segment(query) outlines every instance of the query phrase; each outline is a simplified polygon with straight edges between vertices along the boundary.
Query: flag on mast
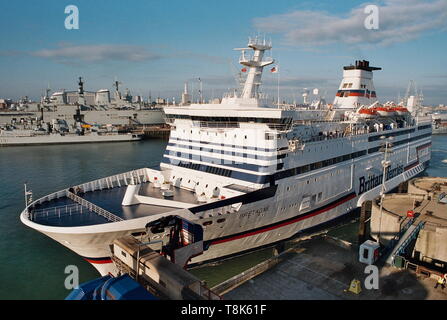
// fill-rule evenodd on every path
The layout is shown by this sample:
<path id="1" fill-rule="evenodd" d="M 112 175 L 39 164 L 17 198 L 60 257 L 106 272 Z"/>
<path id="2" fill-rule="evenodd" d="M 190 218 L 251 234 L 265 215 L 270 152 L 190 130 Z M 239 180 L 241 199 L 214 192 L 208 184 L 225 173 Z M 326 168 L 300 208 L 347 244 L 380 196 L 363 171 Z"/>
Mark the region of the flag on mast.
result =
<path id="1" fill-rule="evenodd" d="M 271 68 L 271 72 L 274 73 L 278 73 L 278 66 L 273 66 L 275 67 Z"/>

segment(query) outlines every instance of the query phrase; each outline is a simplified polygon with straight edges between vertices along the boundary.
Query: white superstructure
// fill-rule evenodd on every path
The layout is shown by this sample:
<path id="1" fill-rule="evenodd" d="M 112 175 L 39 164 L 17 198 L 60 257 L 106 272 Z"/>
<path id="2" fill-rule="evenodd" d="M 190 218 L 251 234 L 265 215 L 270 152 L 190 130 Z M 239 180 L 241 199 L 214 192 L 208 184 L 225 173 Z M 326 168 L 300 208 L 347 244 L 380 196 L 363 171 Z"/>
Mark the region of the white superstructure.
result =
<path id="1" fill-rule="evenodd" d="M 169 252 L 179 250 L 191 241 L 188 230 L 178 229 L 166 222 L 170 216 L 177 216 L 200 225 L 204 228 L 203 254 L 186 259 L 190 265 L 222 258 L 285 240 L 304 230 L 329 222 L 346 214 L 363 203 L 378 196 L 384 179 L 387 192 L 424 170 L 430 159 L 431 141 L 431 123 L 429 118 L 411 114 L 403 109 L 398 112 L 379 104 L 376 100 L 372 78 L 373 69 L 366 60 L 346 68 L 341 86 L 333 105 L 325 109 L 296 109 L 288 107 L 269 106 L 266 97 L 260 90 L 262 70 L 274 60 L 263 58 L 265 51 L 271 48 L 270 44 L 258 39 L 250 39 L 247 49 L 242 49 L 241 63 L 250 70 L 240 94 L 236 92 L 225 96 L 220 104 L 196 104 L 165 108 L 166 119 L 172 128 L 169 142 L 159 168 L 144 168 L 71 187 L 39 199 L 28 205 L 20 216 L 23 223 L 47 235 L 80 255 L 90 262 L 103 274 L 113 271 L 109 246 L 114 239 L 130 234 L 138 235 L 154 242 L 154 249 Z M 393 138 L 393 153 L 387 154 L 388 160 L 386 169 L 381 165 L 384 155 L 381 151 L 383 142 Z M 252 55 L 247 55 L 245 51 L 251 49 Z M 383 180 L 383 169 L 387 174 Z"/>

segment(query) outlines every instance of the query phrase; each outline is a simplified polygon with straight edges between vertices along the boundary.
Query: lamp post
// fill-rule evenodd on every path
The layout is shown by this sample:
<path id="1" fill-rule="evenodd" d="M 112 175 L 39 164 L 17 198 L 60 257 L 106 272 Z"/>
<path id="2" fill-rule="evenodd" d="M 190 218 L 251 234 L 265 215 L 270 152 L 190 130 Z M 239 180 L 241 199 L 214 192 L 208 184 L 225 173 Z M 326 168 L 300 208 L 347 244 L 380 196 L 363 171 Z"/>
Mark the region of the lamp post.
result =
<path id="1" fill-rule="evenodd" d="M 380 208 L 378 237 L 377 241 L 380 243 L 381 226 L 383 207 L 383 203 L 385 192 L 385 188 L 386 176 L 387 168 L 391 165 L 391 161 L 387 159 L 387 154 L 392 152 L 393 151 L 389 149 L 393 146 L 391 142 L 390 142 L 393 138 L 394 137 L 390 137 L 386 140 L 390 140 L 389 141 L 385 141 L 382 143 L 382 147 L 379 151 L 384 152 L 384 160 L 381 162 L 383 169 L 382 183 L 380 195 Z M 381 136 L 380 139 L 385 140 L 386 138 L 385 136 Z"/>

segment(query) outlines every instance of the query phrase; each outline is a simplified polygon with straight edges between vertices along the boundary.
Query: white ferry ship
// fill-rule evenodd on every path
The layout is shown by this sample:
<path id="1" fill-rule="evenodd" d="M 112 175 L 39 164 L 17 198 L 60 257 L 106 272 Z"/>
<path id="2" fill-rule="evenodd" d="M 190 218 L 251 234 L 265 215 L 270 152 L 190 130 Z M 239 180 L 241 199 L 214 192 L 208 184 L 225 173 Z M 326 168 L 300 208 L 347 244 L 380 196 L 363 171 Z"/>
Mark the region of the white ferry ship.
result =
<path id="1" fill-rule="evenodd" d="M 143 168 L 74 186 L 43 197 L 28 204 L 21 214 L 21 221 L 26 225 L 45 234 L 75 252 L 94 265 L 101 274 L 115 273 L 114 265 L 111 260 L 110 245 L 114 239 L 131 234 L 140 236 L 162 253 L 167 253 L 175 262 L 190 266 L 239 254 L 288 239 L 307 229 L 317 227 L 343 216 L 380 194 L 383 180 L 386 192 L 423 171 L 431 158 L 431 118 L 412 114 L 402 107 L 388 107 L 378 103 L 373 82 L 373 71 L 381 69 L 369 66 L 369 61 L 356 61 L 355 65 L 344 67 L 343 78 L 333 104 L 324 109 L 304 109 L 272 107 L 260 89 L 262 72 L 265 67 L 274 63 L 273 59 L 264 57 L 265 51 L 271 49 L 271 44 L 256 38 L 249 40 L 248 47 L 242 51 L 240 62 L 248 71 L 242 91 L 225 96 L 219 104 L 193 104 L 186 106 L 165 108 L 165 115 L 172 128 L 169 142 L 159 168 Z M 203 239 L 193 239 L 187 223 L 172 224 L 172 217 L 188 220 L 203 227 Z M 181 254 L 181 247 L 193 242 L 198 245 L 194 256 Z M 391 139 L 393 146 L 384 163 L 383 144 Z"/>

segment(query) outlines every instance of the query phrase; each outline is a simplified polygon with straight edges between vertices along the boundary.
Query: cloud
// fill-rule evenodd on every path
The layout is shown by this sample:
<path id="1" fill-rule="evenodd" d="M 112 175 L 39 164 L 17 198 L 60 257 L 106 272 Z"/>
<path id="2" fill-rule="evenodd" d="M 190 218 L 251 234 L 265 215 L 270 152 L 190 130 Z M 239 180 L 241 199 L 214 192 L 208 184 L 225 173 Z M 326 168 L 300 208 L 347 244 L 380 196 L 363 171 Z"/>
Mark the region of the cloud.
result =
<path id="1" fill-rule="evenodd" d="M 162 57 L 150 52 L 145 48 L 141 46 L 125 45 L 99 44 L 101 45 L 81 45 L 59 44 L 59 47 L 54 49 L 43 49 L 29 53 L 32 55 L 38 57 L 47 58 L 62 63 L 70 64 L 82 62 L 85 63 L 92 63 L 110 61 L 117 61 L 138 62 L 158 59 Z"/>
<path id="2" fill-rule="evenodd" d="M 253 20 L 254 26 L 263 32 L 280 34 L 285 45 L 310 47 L 315 46 L 321 46 L 335 43 L 356 44 L 369 44 L 388 45 L 398 42 L 406 42 L 417 38 L 426 32 L 437 30 L 447 30 L 447 1 L 443 0 L 428 1 L 414 0 L 385 0 L 382 5 L 377 5 L 379 9 L 379 28 L 375 30 L 365 29 L 364 22 L 368 15 L 364 11 L 365 7 L 371 3 L 361 5 L 351 10 L 344 16 L 337 15 L 322 11 L 301 10 L 259 18 Z"/>

